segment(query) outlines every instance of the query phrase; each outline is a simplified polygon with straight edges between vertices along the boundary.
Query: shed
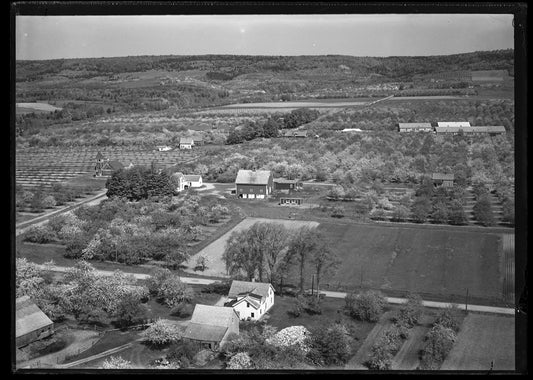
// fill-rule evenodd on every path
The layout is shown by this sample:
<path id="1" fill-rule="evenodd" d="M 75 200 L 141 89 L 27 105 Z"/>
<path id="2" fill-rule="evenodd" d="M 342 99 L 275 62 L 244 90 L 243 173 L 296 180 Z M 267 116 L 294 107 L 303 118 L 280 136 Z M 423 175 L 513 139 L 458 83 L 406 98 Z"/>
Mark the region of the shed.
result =
<path id="1" fill-rule="evenodd" d="M 200 304 L 196 304 L 191 320 L 182 338 L 201 343 L 205 347 L 211 349 L 216 349 L 223 345 L 227 340 L 231 333 L 239 334 L 239 321 L 238 314 L 230 307 L 204 305 Z"/>
<path id="2" fill-rule="evenodd" d="M 461 127 L 459 128 L 471 127 L 470 122 L 466 121 L 461 121 L 459 122 L 437 122 L 437 126 L 440 127 Z"/>
<path id="3" fill-rule="evenodd" d="M 201 187 L 203 183 L 201 175 L 184 175 L 185 188 L 190 188 Z"/>
<path id="4" fill-rule="evenodd" d="M 398 126 L 398 131 L 401 132 L 431 132 L 433 129 L 431 123 L 399 123 Z"/>
<path id="5" fill-rule="evenodd" d="M 297 179 L 292 179 L 294 180 L 282 178 L 275 178 L 277 179 L 273 179 L 274 189 L 277 190 L 300 190 L 304 187 L 301 181 Z"/>
<path id="6" fill-rule="evenodd" d="M 54 324 L 30 298 L 29 296 L 24 296 L 16 299 L 16 347 L 21 347 L 35 341 L 49 336 L 53 334 L 54 330 L 53 331 Z"/>
<path id="7" fill-rule="evenodd" d="M 439 186 L 446 187 L 453 187 L 454 183 L 454 175 L 453 173 L 449 174 L 441 173 L 433 173 L 432 176 L 432 180 L 435 187 L 441 187 Z"/>

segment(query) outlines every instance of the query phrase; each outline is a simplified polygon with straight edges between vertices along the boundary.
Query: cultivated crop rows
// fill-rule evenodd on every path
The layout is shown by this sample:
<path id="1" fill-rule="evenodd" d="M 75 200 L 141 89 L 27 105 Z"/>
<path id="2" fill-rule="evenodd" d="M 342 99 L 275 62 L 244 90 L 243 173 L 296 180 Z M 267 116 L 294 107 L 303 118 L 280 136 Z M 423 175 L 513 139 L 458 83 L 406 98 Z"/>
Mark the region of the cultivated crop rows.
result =
<path id="1" fill-rule="evenodd" d="M 167 167 L 175 164 L 193 159 L 199 155 L 197 151 L 189 151 L 177 150 L 166 152 L 159 152 L 140 147 L 126 148 L 106 148 L 99 149 L 94 148 L 66 149 L 59 148 L 49 149 L 32 149 L 16 150 L 16 183 L 26 188 L 33 188 L 41 186 L 45 188 L 51 187 L 55 183 L 68 181 L 68 180 L 94 171 L 95 158 L 98 151 L 111 160 L 116 160 L 127 166 L 131 163 L 135 165 L 149 166 L 153 162 L 160 166 Z"/>

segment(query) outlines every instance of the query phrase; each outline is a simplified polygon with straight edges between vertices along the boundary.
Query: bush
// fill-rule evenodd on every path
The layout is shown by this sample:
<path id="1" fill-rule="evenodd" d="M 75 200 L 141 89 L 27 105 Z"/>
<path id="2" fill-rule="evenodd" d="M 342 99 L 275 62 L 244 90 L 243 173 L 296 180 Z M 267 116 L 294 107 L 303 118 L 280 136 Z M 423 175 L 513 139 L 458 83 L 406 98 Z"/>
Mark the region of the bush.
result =
<path id="1" fill-rule="evenodd" d="M 372 291 L 367 291 L 367 292 L 358 294 L 352 293 L 347 295 L 345 299 L 346 304 L 346 308 L 352 318 L 354 318 L 365 321 L 376 322 L 382 313 L 385 304 L 385 300 L 381 293 Z"/>
<path id="2" fill-rule="evenodd" d="M 461 312 L 455 304 L 452 307 L 441 310 L 438 315 L 434 324 L 436 325 L 440 325 L 446 328 L 452 329 L 456 333 L 459 331 L 461 323 Z"/>
<path id="3" fill-rule="evenodd" d="M 231 357 L 226 366 L 227 369 L 247 369 L 252 368 L 252 362 L 249 355 L 245 352 L 239 352 Z"/>
<path id="4" fill-rule="evenodd" d="M 119 357 L 112 356 L 110 357 L 104 361 L 101 368 L 104 369 L 129 369 L 133 368 L 131 362 L 126 360 L 119 356 Z"/>
<path id="5" fill-rule="evenodd" d="M 27 229 L 23 234 L 23 241 L 31 242 L 41 244 L 45 244 L 56 240 L 55 233 L 46 225 L 42 225 L 40 226 L 32 226 Z"/>
<path id="6" fill-rule="evenodd" d="M 42 201 L 42 206 L 45 208 L 51 208 L 55 207 L 57 203 L 54 197 L 50 195 L 46 196 L 45 196 Z"/>
<path id="7" fill-rule="evenodd" d="M 201 292 L 204 293 L 213 293 L 223 295 L 227 295 L 232 284 L 228 281 L 218 282 L 219 281 L 212 283 L 207 285 L 202 288 Z"/>
<path id="8" fill-rule="evenodd" d="M 339 206 L 334 206 L 332 210 L 331 217 L 337 218 L 341 218 L 344 217 L 344 208 Z"/>
<path id="9" fill-rule="evenodd" d="M 400 308 L 396 314 L 393 318 L 394 322 L 398 323 L 398 325 L 403 326 L 412 327 L 418 323 L 423 312 L 422 298 L 418 295 L 414 294 L 407 297 L 407 302 L 403 305 Z"/>
<path id="10" fill-rule="evenodd" d="M 429 332 L 426 337 L 426 342 L 422 353 L 421 364 L 421 368 L 427 370 L 435 370 L 439 369 L 440 365 L 444 360 L 449 352 L 451 350 L 456 339 L 456 333 L 451 329 L 438 324 L 437 323 Z"/>
<path id="11" fill-rule="evenodd" d="M 141 336 L 150 343 L 156 346 L 163 345 L 177 341 L 181 338 L 179 326 L 172 324 L 159 319 L 153 323 L 145 330 L 141 334 Z"/>
<path id="12" fill-rule="evenodd" d="M 476 203 L 473 208 L 474 215 L 477 221 L 481 224 L 485 226 L 490 226 L 494 224 L 494 220 L 492 208 L 489 197 L 485 195 L 480 197 Z"/>
<path id="13" fill-rule="evenodd" d="M 297 297 L 291 309 L 290 309 L 286 312 L 291 316 L 295 318 L 299 317 L 302 313 L 304 311 L 305 303 L 298 297 Z"/>
<path id="14" fill-rule="evenodd" d="M 187 340 L 182 340 L 172 345 L 167 356 L 168 359 L 177 362 L 183 367 L 187 367 L 192 360 L 193 360 L 195 356 L 202 348 L 200 343 L 195 342 Z"/>
<path id="15" fill-rule="evenodd" d="M 386 211 L 380 208 L 374 208 L 370 213 L 370 218 L 374 220 L 386 220 L 387 218 L 387 216 Z"/>
<path id="16" fill-rule="evenodd" d="M 378 344 L 374 344 L 376 345 L 372 346 L 370 358 L 365 363 L 368 368 L 372 370 L 387 370 L 391 369 L 393 356 L 391 352 L 385 347 Z"/>
<path id="17" fill-rule="evenodd" d="M 310 356 L 313 357 L 316 364 L 333 365 L 344 365 L 350 357 L 351 351 L 350 340 L 347 329 L 343 325 L 334 323 L 326 327 L 319 328 L 312 333 L 310 341 L 311 341 L 311 351 Z"/>
<path id="18" fill-rule="evenodd" d="M 322 309 L 320 303 L 320 299 L 315 296 L 306 296 L 304 302 L 303 309 L 310 315 L 322 314 Z"/>
<path id="19" fill-rule="evenodd" d="M 402 205 L 398 205 L 400 206 L 395 207 L 392 215 L 392 221 L 401 222 L 403 222 L 407 220 L 409 216 L 409 209 Z"/>
<path id="20" fill-rule="evenodd" d="M 185 318 L 191 316 L 194 310 L 194 309 L 193 305 L 187 302 L 181 302 L 174 306 L 171 310 L 171 315 L 182 318 Z"/>

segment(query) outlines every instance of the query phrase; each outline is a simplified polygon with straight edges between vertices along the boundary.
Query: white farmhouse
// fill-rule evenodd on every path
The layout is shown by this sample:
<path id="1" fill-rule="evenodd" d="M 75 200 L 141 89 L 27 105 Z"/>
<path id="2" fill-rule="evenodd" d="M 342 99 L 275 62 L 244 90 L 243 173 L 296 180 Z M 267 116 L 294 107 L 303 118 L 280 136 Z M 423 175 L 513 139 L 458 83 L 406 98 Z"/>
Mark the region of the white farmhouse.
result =
<path id="1" fill-rule="evenodd" d="M 251 282 L 234 280 L 230 288 L 228 296 L 228 301 L 225 306 L 233 308 L 239 316 L 239 319 L 244 320 L 259 320 L 274 304 L 274 287 L 269 283 L 261 283 L 253 281 Z"/>
<path id="2" fill-rule="evenodd" d="M 182 149 L 192 149 L 192 147 L 194 144 L 194 142 L 192 138 L 185 137 L 181 137 L 179 143 L 179 148 Z"/>
<path id="3" fill-rule="evenodd" d="M 188 188 L 194 188 L 201 187 L 203 184 L 201 175 L 184 175 L 185 186 L 186 190 Z"/>

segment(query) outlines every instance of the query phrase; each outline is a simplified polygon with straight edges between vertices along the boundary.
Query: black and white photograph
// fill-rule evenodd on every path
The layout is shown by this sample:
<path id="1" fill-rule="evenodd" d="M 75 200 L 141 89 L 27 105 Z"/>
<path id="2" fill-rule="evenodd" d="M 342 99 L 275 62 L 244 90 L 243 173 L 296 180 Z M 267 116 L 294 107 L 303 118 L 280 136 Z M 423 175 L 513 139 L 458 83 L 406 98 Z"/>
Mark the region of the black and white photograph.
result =
<path id="1" fill-rule="evenodd" d="M 284 9 L 281 4 L 216 7 L 212 4 L 175 2 L 159 8 L 152 2 L 133 2 L 131 9 L 114 2 L 82 7 L 66 2 L 11 3 L 11 88 L 12 372 L 17 373 L 250 373 L 432 373 L 515 374 L 525 371 L 527 304 L 525 241 L 527 223 L 525 85 L 525 3 L 446 7 L 417 5 L 392 8 L 353 3 Z"/>

